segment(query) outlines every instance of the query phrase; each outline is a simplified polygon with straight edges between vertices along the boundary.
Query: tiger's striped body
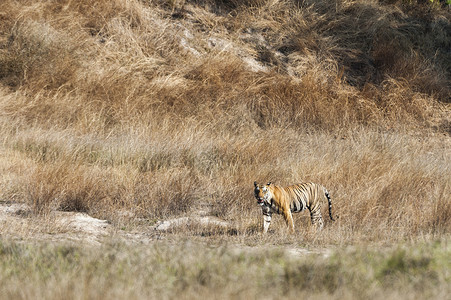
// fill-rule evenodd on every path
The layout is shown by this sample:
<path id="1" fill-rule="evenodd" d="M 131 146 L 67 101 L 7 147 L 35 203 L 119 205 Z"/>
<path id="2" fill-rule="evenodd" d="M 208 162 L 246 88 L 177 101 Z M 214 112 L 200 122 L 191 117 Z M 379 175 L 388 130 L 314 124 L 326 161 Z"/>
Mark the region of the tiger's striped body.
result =
<path id="1" fill-rule="evenodd" d="M 292 214 L 307 209 L 310 211 L 312 225 L 319 226 L 320 230 L 324 224 L 321 213 L 321 200 L 327 199 L 329 206 L 329 215 L 331 220 L 334 220 L 332 216 L 332 203 L 328 191 L 321 185 L 313 183 L 304 183 L 283 187 L 269 183 L 265 185 L 260 185 L 254 182 L 255 187 L 254 191 L 258 204 L 261 205 L 264 219 L 264 233 L 266 233 L 269 227 L 273 213 L 282 214 L 291 232 L 294 232 L 294 226 Z"/>

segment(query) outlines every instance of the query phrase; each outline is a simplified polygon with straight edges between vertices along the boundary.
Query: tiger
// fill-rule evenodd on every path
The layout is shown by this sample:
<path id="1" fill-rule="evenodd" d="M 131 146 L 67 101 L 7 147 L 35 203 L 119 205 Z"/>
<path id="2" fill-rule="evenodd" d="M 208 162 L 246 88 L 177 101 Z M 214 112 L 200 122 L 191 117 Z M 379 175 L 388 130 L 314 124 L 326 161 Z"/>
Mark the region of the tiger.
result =
<path id="1" fill-rule="evenodd" d="M 295 231 L 292 213 L 300 212 L 306 209 L 310 210 L 311 223 L 320 230 L 323 228 L 324 224 L 321 213 L 321 201 L 324 197 L 328 200 L 329 208 L 329 216 L 332 221 L 336 221 L 332 216 L 332 202 L 328 191 L 322 185 L 310 182 L 297 184 L 285 187 L 278 186 L 270 182 L 265 185 L 254 182 L 254 193 L 258 203 L 262 208 L 263 217 L 264 221 L 263 225 L 263 233 L 267 233 L 269 227 L 271 222 L 272 213 L 282 214 L 291 233 Z"/>

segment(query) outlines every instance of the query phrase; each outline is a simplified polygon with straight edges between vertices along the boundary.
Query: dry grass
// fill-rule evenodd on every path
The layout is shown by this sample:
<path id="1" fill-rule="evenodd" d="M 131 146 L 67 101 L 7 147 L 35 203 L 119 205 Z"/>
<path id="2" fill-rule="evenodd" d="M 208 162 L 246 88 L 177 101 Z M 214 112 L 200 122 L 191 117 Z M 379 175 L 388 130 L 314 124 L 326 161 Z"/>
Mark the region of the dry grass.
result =
<path id="1" fill-rule="evenodd" d="M 359 241 L 393 241 L 449 234 L 451 227 L 451 168 L 449 118 L 451 55 L 449 51 L 451 26 L 449 11 L 404 2 L 388 4 L 371 1 L 137 1 L 58 1 L 3 1 L 0 10 L 0 53 L 1 199 L 29 203 L 37 214 L 56 209 L 84 211 L 123 226 L 117 211 L 129 210 L 134 217 L 152 221 L 192 213 L 203 204 L 210 208 L 210 213 L 232 222 L 234 230 L 211 234 L 232 239 L 256 238 L 261 218 L 252 196 L 252 181 L 265 180 L 286 184 L 307 180 L 322 183 L 331 191 L 335 211 L 341 220 L 327 226 L 319 238 L 310 229 L 302 230 L 293 238 L 286 237 L 283 223 L 276 220 L 271 231 L 289 240 L 299 239 L 315 244 L 343 244 Z M 295 217 L 297 228 L 309 228 L 308 217 L 304 214 Z M 186 229 L 182 234 L 205 234 L 203 229 Z"/>
<path id="2" fill-rule="evenodd" d="M 451 51 L 451 15 L 435 1 L 377 1 L 369 0 L 331 1 L 257 0 L 235 1 L 204 0 L 24 1 L 1 0 L 0 8 L 0 205 L 4 211 L 12 201 L 29 208 L 0 217 L 0 298 L 159 298 L 213 296 L 217 298 L 300 298 L 445 298 L 449 293 L 449 240 L 451 229 Z M 333 199 L 333 214 L 341 217 L 333 223 L 328 220 L 320 233 L 311 227 L 308 212 L 294 215 L 297 232 L 289 236 L 282 218 L 275 216 L 268 235 L 261 235 L 262 217 L 252 192 L 254 181 L 271 181 L 282 185 L 309 180 L 326 185 Z M 78 210 L 111 222 L 102 232 L 77 229 L 60 217 Z M 192 223 L 162 232 L 153 229 L 158 221 L 196 215 L 213 215 L 231 225 Z M 101 249 L 77 244 L 86 239 Z M 46 245 L 33 242 L 41 239 L 60 243 Z M 61 241 L 74 241 L 72 247 Z"/>
<path id="3" fill-rule="evenodd" d="M 0 268 L 0 296 L 10 299 L 44 298 L 49 299 L 78 299 L 82 297 L 88 299 L 118 298 L 137 299 L 159 298 L 170 299 L 174 298 L 195 299 L 202 297 L 212 297 L 223 299 L 250 297 L 297 299 L 301 297 L 311 299 L 359 299 L 363 297 L 374 299 L 405 299 L 430 298 L 446 299 L 450 292 L 450 245 L 446 242 L 408 244 L 376 250 L 363 247 L 349 248 L 326 255 L 317 253 L 294 254 L 286 250 L 269 247 L 265 249 L 240 249 L 225 245 L 213 247 L 185 241 L 174 244 L 160 241 L 146 246 L 136 245 L 132 247 L 121 243 L 108 243 L 98 248 L 63 245 L 33 244 L 27 245 L 2 241 L 0 245 L 0 257 L 2 261 Z"/>

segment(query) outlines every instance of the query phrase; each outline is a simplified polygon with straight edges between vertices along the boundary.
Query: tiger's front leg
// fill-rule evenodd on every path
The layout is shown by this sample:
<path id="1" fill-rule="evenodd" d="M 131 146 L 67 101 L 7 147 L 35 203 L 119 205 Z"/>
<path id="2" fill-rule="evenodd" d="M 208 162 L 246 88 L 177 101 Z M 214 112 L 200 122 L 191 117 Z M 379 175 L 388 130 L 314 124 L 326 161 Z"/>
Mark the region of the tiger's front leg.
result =
<path id="1" fill-rule="evenodd" d="M 263 208 L 262 206 L 263 218 L 263 233 L 267 233 L 268 229 L 270 225 L 272 216 L 271 209 L 270 207 L 264 206 Z"/>
<path id="2" fill-rule="evenodd" d="M 287 225 L 289 228 L 290 233 L 294 233 L 295 232 L 293 219 L 292 217 L 291 210 L 288 208 L 287 208 L 283 210 L 283 215 Z"/>

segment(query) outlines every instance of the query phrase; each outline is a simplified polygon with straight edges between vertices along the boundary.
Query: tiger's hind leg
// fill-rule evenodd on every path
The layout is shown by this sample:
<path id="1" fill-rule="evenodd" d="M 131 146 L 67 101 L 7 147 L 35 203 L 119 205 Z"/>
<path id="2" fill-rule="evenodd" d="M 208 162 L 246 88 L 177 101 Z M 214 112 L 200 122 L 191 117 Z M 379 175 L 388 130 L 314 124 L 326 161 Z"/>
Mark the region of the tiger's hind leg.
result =
<path id="1" fill-rule="evenodd" d="M 324 224 L 320 210 L 319 209 L 316 211 L 310 211 L 311 218 L 311 222 L 316 228 L 320 230 L 323 228 Z"/>

